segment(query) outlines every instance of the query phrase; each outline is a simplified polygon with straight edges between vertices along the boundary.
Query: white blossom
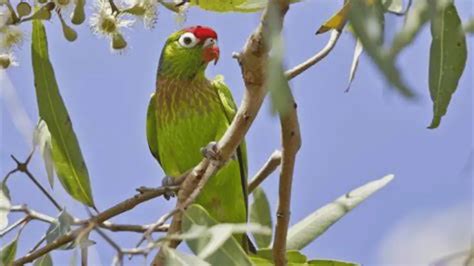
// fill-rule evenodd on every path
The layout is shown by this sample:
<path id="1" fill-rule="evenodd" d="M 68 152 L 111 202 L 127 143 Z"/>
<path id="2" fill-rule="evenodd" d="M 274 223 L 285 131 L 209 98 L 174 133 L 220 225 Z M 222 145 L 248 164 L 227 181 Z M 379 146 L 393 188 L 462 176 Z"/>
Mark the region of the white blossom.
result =
<path id="1" fill-rule="evenodd" d="M 0 51 L 9 51 L 16 47 L 20 46 L 22 44 L 24 37 L 24 35 L 22 31 L 19 26 L 13 25 L 4 25 L 0 27 Z"/>

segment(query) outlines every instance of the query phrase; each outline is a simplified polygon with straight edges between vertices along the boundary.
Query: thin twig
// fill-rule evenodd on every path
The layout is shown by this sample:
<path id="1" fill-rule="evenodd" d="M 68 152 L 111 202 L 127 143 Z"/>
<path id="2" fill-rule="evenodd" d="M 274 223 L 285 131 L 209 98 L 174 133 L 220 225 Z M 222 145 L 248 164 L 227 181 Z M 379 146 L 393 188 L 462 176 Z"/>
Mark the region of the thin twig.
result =
<path id="1" fill-rule="evenodd" d="M 332 50 L 335 46 L 341 34 L 341 31 L 336 30 L 332 30 L 331 33 L 330 38 L 327 43 L 325 47 L 321 49 L 318 53 L 304 62 L 287 71 L 286 72 L 285 74 L 288 80 L 290 80 L 307 70 L 309 68 L 317 63 L 327 56 Z"/>
<path id="2" fill-rule="evenodd" d="M 11 158 L 17 163 L 17 167 L 18 171 L 19 171 L 26 174 L 29 178 L 40 190 L 51 202 L 59 211 L 62 211 L 62 209 L 58 202 L 54 199 L 50 193 L 42 186 L 28 169 L 28 165 L 34 152 L 34 149 L 33 152 L 30 154 L 25 162 L 20 162 L 15 156 L 11 155 Z"/>
<path id="3" fill-rule="evenodd" d="M 35 246 L 29 251 L 27 252 L 30 253 L 34 251 L 39 248 L 39 247 L 46 239 L 46 234 L 43 235 L 43 236 L 37 244 L 35 244 Z"/>
<path id="4" fill-rule="evenodd" d="M 166 191 L 179 189 L 178 187 L 160 187 L 155 190 L 151 190 L 137 194 L 132 197 L 125 200 L 108 209 L 89 219 L 87 224 L 99 224 L 132 209 L 136 206 L 144 202 L 163 195 Z M 88 226 L 84 225 L 80 227 L 56 239 L 56 240 L 33 252 L 20 257 L 14 261 L 13 265 L 22 265 L 31 262 L 47 253 L 75 240 L 78 235 L 86 231 L 87 227 Z"/>
<path id="5" fill-rule="evenodd" d="M 255 188 L 259 186 L 264 180 L 276 170 L 281 163 L 281 151 L 277 150 L 272 153 L 272 154 L 267 161 L 249 183 L 248 186 L 248 192 L 249 194 L 253 192 Z"/>
<path id="6" fill-rule="evenodd" d="M 28 222 L 31 219 L 27 216 L 26 216 L 22 218 L 9 226 L 2 231 L 0 231 L 0 238 L 5 236 L 8 233 L 12 231 L 16 228 L 24 223 Z"/>

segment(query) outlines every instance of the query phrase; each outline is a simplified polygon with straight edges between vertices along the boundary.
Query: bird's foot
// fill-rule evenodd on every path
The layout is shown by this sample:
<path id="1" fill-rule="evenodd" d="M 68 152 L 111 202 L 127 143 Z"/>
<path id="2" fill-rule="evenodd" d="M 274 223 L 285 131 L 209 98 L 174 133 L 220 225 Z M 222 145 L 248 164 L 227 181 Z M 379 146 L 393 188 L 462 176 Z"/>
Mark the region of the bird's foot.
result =
<path id="1" fill-rule="evenodd" d="M 206 146 L 201 148 L 201 154 L 206 158 L 210 160 L 219 160 L 221 159 L 219 155 L 218 156 L 217 146 L 217 142 L 213 141 L 206 145 Z M 232 160 L 238 160 L 238 157 L 236 152 L 234 152 L 231 157 Z"/>
<path id="2" fill-rule="evenodd" d="M 210 160 L 219 160 L 219 158 L 217 148 L 217 142 L 213 141 L 212 141 L 204 147 L 202 147 L 200 151 L 202 155 L 206 158 Z"/>
<path id="3" fill-rule="evenodd" d="M 162 186 L 166 188 L 165 189 L 176 185 L 175 181 L 174 183 L 174 178 L 169 176 L 165 176 L 162 180 Z M 175 191 L 170 190 L 166 190 L 164 194 L 165 199 L 168 200 L 171 198 L 176 196 L 176 195 Z"/>

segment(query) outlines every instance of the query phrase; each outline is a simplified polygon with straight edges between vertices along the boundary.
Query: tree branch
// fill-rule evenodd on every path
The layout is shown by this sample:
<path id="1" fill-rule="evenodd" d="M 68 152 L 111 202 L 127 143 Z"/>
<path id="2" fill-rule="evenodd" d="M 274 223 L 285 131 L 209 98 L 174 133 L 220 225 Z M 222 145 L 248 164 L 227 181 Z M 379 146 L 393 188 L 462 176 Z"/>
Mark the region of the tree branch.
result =
<path id="1" fill-rule="evenodd" d="M 290 80 L 302 73 L 320 61 L 328 55 L 332 50 L 335 46 L 341 34 L 341 32 L 337 30 L 332 30 L 331 33 L 330 38 L 327 43 L 325 47 L 321 49 L 318 53 L 304 62 L 287 71 L 286 72 L 285 74 L 288 80 Z"/>
<path id="2" fill-rule="evenodd" d="M 72 241 L 87 228 L 89 224 L 99 224 L 127 211 L 146 201 L 150 200 L 163 195 L 167 191 L 172 190 L 176 191 L 179 187 L 161 187 L 154 190 L 147 190 L 146 192 L 137 194 L 132 197 L 125 200 L 106 210 L 87 220 L 86 224 L 58 238 L 54 241 L 39 249 L 15 260 L 13 265 L 22 265 L 31 262 L 36 259 L 57 248 Z"/>
<path id="3" fill-rule="evenodd" d="M 281 151 L 277 150 L 272 153 L 272 154 L 267 161 L 249 183 L 248 186 L 248 193 L 251 194 L 254 190 L 257 187 L 270 175 L 276 170 L 281 163 Z"/>

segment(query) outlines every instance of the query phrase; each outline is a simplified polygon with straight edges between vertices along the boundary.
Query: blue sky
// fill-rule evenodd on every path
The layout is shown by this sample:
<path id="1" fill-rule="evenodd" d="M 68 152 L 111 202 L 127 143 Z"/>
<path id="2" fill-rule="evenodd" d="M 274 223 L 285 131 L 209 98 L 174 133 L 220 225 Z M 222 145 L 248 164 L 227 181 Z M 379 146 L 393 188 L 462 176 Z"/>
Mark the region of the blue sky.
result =
<path id="1" fill-rule="evenodd" d="M 425 28 L 415 43 L 404 51 L 398 62 L 405 80 L 420 96 L 418 101 L 407 101 L 388 86 L 369 58 L 363 55 L 350 93 L 344 93 L 353 52 L 354 40 L 350 33 L 344 33 L 333 52 L 323 61 L 291 82 L 298 106 L 303 142 L 296 166 L 293 191 L 291 224 L 353 188 L 390 173 L 396 174 L 395 180 L 336 224 L 325 234 L 305 249 L 307 256 L 337 258 L 372 265 L 395 263 L 386 258 L 381 251 L 396 228 L 416 214 L 429 225 L 431 215 L 455 208 L 472 211 L 472 112 L 473 60 L 471 55 L 448 112 L 437 130 L 426 129 L 431 120 L 432 108 L 428 91 L 428 67 L 430 39 L 429 26 Z M 160 7 L 156 28 L 150 32 L 138 25 L 126 32 L 130 49 L 121 55 L 110 53 L 108 41 L 94 36 L 86 25 L 78 27 L 79 39 L 72 44 L 64 40 L 56 18 L 47 23 L 50 53 L 62 95 L 66 103 L 90 173 L 96 205 L 104 209 L 133 194 L 137 186 L 158 186 L 163 173 L 149 153 L 145 136 L 145 115 L 149 96 L 154 89 L 156 68 L 163 43 L 167 36 L 180 27 L 168 11 Z M 201 24 L 211 26 L 218 32 L 221 58 L 217 66 L 209 66 L 208 77 L 223 74 L 237 101 L 243 96 L 243 85 L 238 64 L 231 57 L 232 51 L 239 51 L 259 20 L 259 14 L 220 14 L 205 12 L 194 8 L 189 11 L 185 25 Z M 286 63 L 290 67 L 303 61 L 324 46 L 329 35 L 314 36 L 315 29 L 339 7 L 339 1 L 308 1 L 292 6 L 285 21 Z M 272 114 L 267 100 L 247 137 L 250 173 L 255 173 L 280 144 L 279 122 Z M 1 86 L 6 89 L 10 80 L 21 104 L 33 121 L 37 121 L 37 110 L 31 70 L 30 43 L 27 39 L 17 54 L 20 66 L 2 73 Z M 0 170 L 3 174 L 14 167 L 9 154 L 22 158 L 27 156 L 30 145 L 18 131 L 8 110 L 4 92 L 1 104 Z M 14 203 L 28 203 L 30 207 L 54 215 L 53 207 L 21 174 L 9 181 Z M 112 220 L 124 223 L 151 223 L 175 204 L 158 198 Z M 35 222 L 24 231 L 18 254 L 24 254 L 41 236 L 47 226 Z M 109 264 L 115 252 L 100 240 L 92 256 L 96 263 Z M 84 218 L 83 208 L 71 200 L 57 184 L 54 193 L 70 211 Z M 273 174 L 263 185 L 275 211 L 277 200 L 277 175 Z M 131 248 L 139 238 L 139 234 L 113 234 L 120 244 Z M 457 0 L 458 11 L 464 19 L 474 14 L 470 0 Z M 46 173 L 37 155 L 32 165 L 33 172 L 46 184 Z M 401 18 L 387 17 L 388 36 L 403 22 Z M 53 256 L 57 263 L 63 264 L 69 262 L 70 252 L 56 251 Z M 437 233 L 443 235 L 453 225 L 441 224 Z M 412 242 L 409 234 L 399 244 Z M 469 37 L 469 52 L 474 47 Z M 408 260 L 402 265 L 417 265 Z M 129 265 L 141 263 L 143 259 L 138 259 Z M 11 233 L 0 244 L 11 238 Z M 11 216 L 12 221 L 19 216 Z"/>

